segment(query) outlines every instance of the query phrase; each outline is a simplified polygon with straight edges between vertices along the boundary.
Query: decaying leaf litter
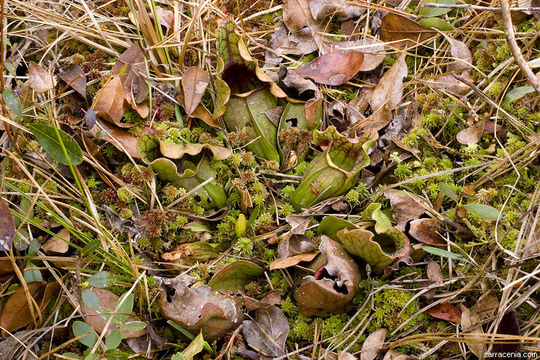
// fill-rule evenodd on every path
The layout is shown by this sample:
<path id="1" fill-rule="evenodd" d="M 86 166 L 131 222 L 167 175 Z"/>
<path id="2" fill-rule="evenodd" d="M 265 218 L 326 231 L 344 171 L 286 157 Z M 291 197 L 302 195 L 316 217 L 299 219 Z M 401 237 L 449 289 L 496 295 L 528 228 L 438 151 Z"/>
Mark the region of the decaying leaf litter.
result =
<path id="1" fill-rule="evenodd" d="M 475 358 L 539 350 L 538 261 L 540 254 L 539 87 L 539 22 L 534 0 L 524 11 L 481 2 L 465 6 L 454 1 L 369 3 L 333 0 L 288 0 L 278 3 L 246 2 L 58 2 L 4 0 L 2 107 L 0 130 L 2 177 L 0 205 L 0 269 L 2 294 L 0 354 L 7 358 L 125 359 L 129 358 L 344 359 L 420 359 Z"/>

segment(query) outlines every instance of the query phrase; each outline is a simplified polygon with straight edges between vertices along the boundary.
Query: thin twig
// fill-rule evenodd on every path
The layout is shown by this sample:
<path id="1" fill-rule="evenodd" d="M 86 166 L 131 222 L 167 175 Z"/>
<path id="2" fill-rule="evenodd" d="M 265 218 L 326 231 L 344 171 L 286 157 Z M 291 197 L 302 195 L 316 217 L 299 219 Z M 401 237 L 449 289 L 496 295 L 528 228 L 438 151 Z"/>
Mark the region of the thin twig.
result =
<path id="1" fill-rule="evenodd" d="M 506 38 L 514 58 L 515 58 L 516 62 L 536 91 L 540 93 L 540 79 L 538 79 L 527 64 L 521 53 L 521 51 L 516 41 L 509 7 L 507 0 L 501 0 L 502 15 Z"/>
<path id="2" fill-rule="evenodd" d="M 502 11 L 502 8 L 480 6 L 468 4 L 446 4 L 430 3 L 426 3 L 421 5 L 421 7 L 434 8 L 450 8 L 467 9 L 471 10 L 490 11 Z M 536 11 L 540 11 L 540 7 L 518 7 L 514 8 L 509 8 L 509 11 L 527 11 L 531 12 Z"/>

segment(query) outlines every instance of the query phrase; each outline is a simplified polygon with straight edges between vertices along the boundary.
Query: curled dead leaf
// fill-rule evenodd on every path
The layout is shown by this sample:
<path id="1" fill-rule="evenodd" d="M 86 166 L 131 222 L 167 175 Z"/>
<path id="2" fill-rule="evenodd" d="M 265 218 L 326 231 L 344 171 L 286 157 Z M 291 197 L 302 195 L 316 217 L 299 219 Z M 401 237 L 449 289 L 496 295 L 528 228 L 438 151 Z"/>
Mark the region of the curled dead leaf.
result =
<path id="1" fill-rule="evenodd" d="M 159 278 L 161 281 L 160 289 L 161 297 L 160 308 L 164 317 L 175 322 L 192 333 L 197 333 L 201 330 L 206 341 L 212 341 L 221 338 L 229 332 L 237 328 L 241 323 L 243 319 L 243 315 L 238 304 L 230 297 L 217 292 L 211 291 L 210 287 L 206 285 L 202 285 L 197 287 L 193 286 L 195 279 L 186 275 L 180 275 L 172 279 L 165 279 Z"/>
<path id="2" fill-rule="evenodd" d="M 123 95 L 126 101 L 134 107 L 142 102 L 148 97 L 149 92 L 147 82 L 145 78 L 146 74 L 145 56 L 143 51 L 138 43 L 135 43 L 123 52 L 118 58 L 111 72 L 115 77 L 119 78 L 122 84 Z"/>
<path id="3" fill-rule="evenodd" d="M 440 265 L 436 262 L 432 260 L 430 260 L 427 265 L 427 269 L 426 271 L 428 279 L 434 282 L 439 284 L 443 282 L 443 277 Z"/>
<path id="4" fill-rule="evenodd" d="M 307 253 L 296 255 L 290 257 L 277 259 L 273 261 L 270 265 L 270 270 L 282 269 L 290 267 L 298 264 L 301 262 L 308 262 L 313 260 L 318 254 L 318 252 L 310 252 L 312 253 Z"/>
<path id="5" fill-rule="evenodd" d="M 65 254 L 69 249 L 70 234 L 67 229 L 63 228 L 54 236 L 49 239 L 42 245 L 42 249 L 48 254 Z"/>
<path id="6" fill-rule="evenodd" d="M 76 64 L 72 64 L 65 70 L 57 75 L 62 80 L 78 93 L 87 101 L 86 89 L 87 81 L 84 71 L 80 65 Z"/>
<path id="7" fill-rule="evenodd" d="M 11 274 L 15 271 L 13 267 L 13 263 L 11 261 L 9 257 L 0 257 L 0 277 L 2 277 Z"/>
<path id="8" fill-rule="evenodd" d="M 408 69 L 405 61 L 406 53 L 404 52 L 383 76 L 373 91 L 370 103 L 372 110 L 375 111 L 385 104 L 386 104 L 389 110 L 396 109 L 401 102 L 403 94 L 403 79 L 408 75 Z"/>
<path id="9" fill-rule="evenodd" d="M 35 63 L 36 62 L 30 61 L 28 68 L 28 82 L 30 87 L 39 93 L 43 93 L 49 90 L 53 90 L 56 85 L 56 81 L 52 75 L 47 71 L 43 69 L 40 65 Z"/>
<path id="10" fill-rule="evenodd" d="M 418 219 L 421 215 L 425 213 L 428 206 L 428 203 L 423 199 L 417 196 L 401 190 L 389 190 L 384 193 L 385 197 L 390 200 L 392 211 L 392 216 L 397 223 L 396 228 L 402 231 L 404 231 L 407 224 L 410 220 Z"/>
<path id="11" fill-rule="evenodd" d="M 33 322 L 32 314 L 29 307 L 28 299 L 23 286 L 21 286 L 11 295 L 4 306 L 0 315 L 0 325 L 2 328 L 2 335 L 5 339 L 7 332 L 12 332 L 28 325 Z M 39 308 L 39 311 L 43 311 L 53 296 L 58 291 L 59 285 L 57 282 L 47 284 L 44 282 L 32 282 L 27 284 L 29 294 L 35 301 Z M 38 309 L 34 309 L 33 313 L 37 318 Z"/>
<path id="12" fill-rule="evenodd" d="M 381 27 L 381 39 L 387 42 L 391 42 L 390 45 L 395 47 L 399 47 L 407 45 L 412 45 L 418 42 L 421 42 L 437 34 L 438 33 L 432 30 L 428 30 L 416 22 L 406 17 L 392 13 L 388 13 L 382 20 Z"/>
<path id="13" fill-rule="evenodd" d="M 198 262 L 204 262 L 215 258 L 219 256 L 219 253 L 213 246 L 206 242 L 197 242 L 193 243 L 181 244 L 175 251 L 164 253 L 160 256 L 163 260 L 170 263 L 174 263 L 182 265 L 188 265 L 190 266 Z"/>
<path id="14" fill-rule="evenodd" d="M 243 321 L 242 333 L 248 345 L 257 351 L 262 357 L 262 359 L 270 358 L 271 359 L 285 354 L 285 345 L 289 332 L 289 323 L 287 318 L 279 308 L 275 306 L 263 308 L 256 311 L 254 321 L 250 320 Z"/>
<path id="15" fill-rule="evenodd" d="M 461 309 L 462 313 L 461 322 L 462 332 L 471 332 L 470 337 L 467 337 L 468 340 L 467 345 L 471 352 L 475 355 L 480 359 L 482 359 L 484 355 L 485 349 L 485 344 L 483 344 L 485 337 L 483 336 L 484 332 L 482 328 L 480 319 L 478 315 L 473 311 L 466 307 L 465 305 L 461 304 Z"/>
<path id="16" fill-rule="evenodd" d="M 383 348 L 387 330 L 382 328 L 375 331 L 368 336 L 364 342 L 362 346 L 360 360 L 372 360 L 376 359 L 379 351 Z"/>
<path id="17" fill-rule="evenodd" d="M 96 114 L 106 120 L 120 127 L 129 127 L 134 126 L 129 124 L 122 124 L 121 121 L 124 114 L 124 104 L 125 96 L 122 82 L 119 77 L 112 77 L 105 85 L 104 87 L 100 89 L 96 95 L 92 106 Z"/>
<path id="18" fill-rule="evenodd" d="M 104 121 L 96 120 L 96 125 L 90 129 L 90 133 L 95 136 L 99 139 L 109 142 L 119 150 L 128 154 L 134 158 L 141 158 L 137 150 L 137 138 L 129 133 L 125 130 L 121 128 L 115 126 Z"/>
<path id="19" fill-rule="evenodd" d="M 347 51 L 339 50 L 321 56 L 294 71 L 299 75 L 306 76 L 318 83 L 333 86 L 340 85 L 348 81 L 356 75 L 360 71 L 364 56 L 361 52 L 355 51 Z"/>
<path id="20" fill-rule="evenodd" d="M 199 104 L 210 81 L 210 74 L 206 71 L 197 66 L 186 68 L 181 81 L 184 95 L 184 103 L 185 111 L 190 116 Z"/>
<path id="21" fill-rule="evenodd" d="M 485 121 L 480 121 L 475 124 L 465 129 L 460 131 L 456 136 L 456 140 L 460 143 L 466 145 L 476 144 L 482 136 L 484 131 L 484 127 Z"/>
<path id="22" fill-rule="evenodd" d="M 410 222 L 409 235 L 418 241 L 430 245 L 434 245 L 434 246 L 446 244 L 444 237 L 440 234 L 441 226 L 436 219 L 428 218 L 424 218 L 420 219 L 414 220 Z"/>
<path id="23" fill-rule="evenodd" d="M 455 323 L 461 323 L 461 313 L 456 307 L 449 303 L 445 302 L 446 303 L 441 303 L 434 306 L 427 310 L 427 313 L 433 317 L 439 319 L 444 320 Z"/>
<path id="24" fill-rule="evenodd" d="M 0 251 L 9 251 L 13 242 L 14 237 L 16 233 L 16 230 L 13 216 L 10 211 L 5 201 L 0 196 Z"/>

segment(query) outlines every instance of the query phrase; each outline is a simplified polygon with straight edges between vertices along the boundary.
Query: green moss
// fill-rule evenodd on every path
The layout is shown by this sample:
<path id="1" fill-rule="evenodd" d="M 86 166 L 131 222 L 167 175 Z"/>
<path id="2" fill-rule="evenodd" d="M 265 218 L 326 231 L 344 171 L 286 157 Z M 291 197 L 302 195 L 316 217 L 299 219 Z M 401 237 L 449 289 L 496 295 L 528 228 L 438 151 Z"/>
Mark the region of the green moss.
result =
<path id="1" fill-rule="evenodd" d="M 405 305 L 411 300 L 413 295 L 403 290 L 393 289 L 384 289 L 376 294 L 374 300 L 374 315 L 373 320 L 369 327 L 371 332 L 381 327 L 385 328 L 390 332 L 394 331 L 400 325 L 412 318 L 413 315 L 418 312 L 420 308 L 417 300 L 412 301 L 405 309 Z M 405 330 L 412 328 L 420 322 L 424 320 L 425 314 L 420 314 L 407 323 L 403 328 Z"/>
<path id="2" fill-rule="evenodd" d="M 131 202 L 134 198 L 133 194 L 125 187 L 122 187 L 118 189 L 117 192 L 118 199 L 126 203 L 127 203 Z"/>
<path id="3" fill-rule="evenodd" d="M 241 237 L 243 238 L 239 238 L 233 246 L 233 251 L 236 255 L 244 257 L 249 257 L 252 255 L 253 251 L 253 243 L 249 238 Z"/>

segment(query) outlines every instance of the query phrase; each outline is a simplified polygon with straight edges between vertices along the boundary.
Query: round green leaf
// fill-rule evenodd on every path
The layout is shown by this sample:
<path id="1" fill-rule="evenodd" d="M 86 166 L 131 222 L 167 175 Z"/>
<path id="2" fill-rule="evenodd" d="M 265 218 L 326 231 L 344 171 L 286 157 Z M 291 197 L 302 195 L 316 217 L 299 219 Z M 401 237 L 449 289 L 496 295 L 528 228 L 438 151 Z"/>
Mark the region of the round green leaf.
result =
<path id="1" fill-rule="evenodd" d="M 73 332 L 76 337 L 89 333 L 89 334 L 79 339 L 80 342 L 88 347 L 93 347 L 98 339 L 97 333 L 92 329 L 89 325 L 82 321 L 75 321 L 72 326 Z"/>

